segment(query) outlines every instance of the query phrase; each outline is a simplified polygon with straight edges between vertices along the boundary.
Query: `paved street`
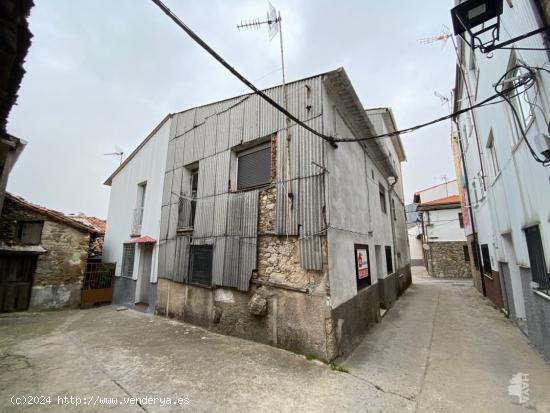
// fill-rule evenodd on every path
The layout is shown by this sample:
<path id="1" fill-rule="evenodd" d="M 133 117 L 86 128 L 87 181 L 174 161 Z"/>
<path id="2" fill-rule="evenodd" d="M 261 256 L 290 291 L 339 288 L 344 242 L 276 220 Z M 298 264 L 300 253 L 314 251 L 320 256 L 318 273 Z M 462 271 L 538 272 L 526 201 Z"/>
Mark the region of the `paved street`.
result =
<path id="1" fill-rule="evenodd" d="M 415 283 L 387 314 L 381 323 L 371 330 L 360 347 L 342 364 L 350 372 L 335 371 L 319 362 L 281 350 L 235 338 L 217 335 L 189 325 L 132 311 L 116 311 L 116 307 L 104 307 L 91 310 L 16 314 L 0 316 L 0 411 L 48 411 L 48 406 L 16 407 L 9 402 L 12 395 L 52 395 L 51 404 L 58 404 L 58 396 L 94 397 L 95 407 L 65 405 L 61 411 L 107 411 L 116 407 L 103 405 L 95 397 L 116 398 L 117 410 L 130 412 L 137 411 L 301 411 L 305 412 L 334 411 L 509 412 L 528 411 L 550 412 L 550 368 L 530 346 L 520 332 L 473 289 L 470 282 L 433 281 L 416 276 Z M 508 394 L 509 379 L 516 373 L 529 374 L 529 401 L 520 406 L 516 398 Z M 129 405 L 128 397 L 185 398 L 183 406 L 161 406 L 160 402 Z"/>

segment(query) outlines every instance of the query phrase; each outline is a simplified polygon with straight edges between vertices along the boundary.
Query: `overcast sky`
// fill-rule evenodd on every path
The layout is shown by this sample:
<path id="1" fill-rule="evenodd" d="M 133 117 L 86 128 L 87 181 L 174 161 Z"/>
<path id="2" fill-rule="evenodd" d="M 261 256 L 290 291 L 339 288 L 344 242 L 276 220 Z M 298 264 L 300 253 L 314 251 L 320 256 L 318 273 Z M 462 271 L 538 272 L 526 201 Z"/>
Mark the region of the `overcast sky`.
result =
<path id="1" fill-rule="evenodd" d="M 10 176 L 8 190 L 29 200 L 65 212 L 82 212 L 106 218 L 110 188 L 102 184 L 118 164 L 117 158 L 102 155 L 120 146 L 128 155 L 166 114 L 244 93 L 247 89 L 179 29 L 149 0 L 40 0 L 32 10 L 30 24 L 34 37 L 25 65 L 27 71 L 8 125 L 8 132 L 29 142 Z M 447 110 L 434 95 L 434 90 L 448 95 L 454 83 L 454 54 L 451 43 L 442 50 L 441 44 L 422 45 L 416 39 L 438 35 L 444 23 L 449 26 L 452 1 L 436 0 L 339 0 L 273 0 L 282 13 L 287 79 L 294 80 L 344 66 L 364 107 L 392 107 L 399 128 L 405 128 L 446 114 Z M 167 5 L 230 63 L 261 88 L 280 83 L 279 47 L 275 40 L 269 43 L 266 30 L 238 32 L 234 26 L 242 19 L 266 16 L 267 4 L 265 0 L 200 1 L 166 0 Z M 411 202 L 414 191 L 441 182 L 441 176 L 454 177 L 449 135 L 450 123 L 445 122 L 402 136 L 408 160 L 403 166 L 406 202 Z"/>

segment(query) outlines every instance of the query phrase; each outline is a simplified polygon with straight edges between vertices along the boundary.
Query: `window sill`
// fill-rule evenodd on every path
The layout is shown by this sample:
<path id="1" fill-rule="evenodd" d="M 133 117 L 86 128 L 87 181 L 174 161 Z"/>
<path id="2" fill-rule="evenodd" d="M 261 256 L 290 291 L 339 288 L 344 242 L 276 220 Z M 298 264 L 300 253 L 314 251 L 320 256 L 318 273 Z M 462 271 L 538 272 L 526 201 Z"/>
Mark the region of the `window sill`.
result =
<path id="1" fill-rule="evenodd" d="M 262 184 L 254 186 L 243 188 L 238 188 L 232 192 L 236 193 L 245 192 L 253 190 L 264 189 L 273 186 L 273 182 L 269 182 L 269 183 Z"/>
<path id="2" fill-rule="evenodd" d="M 543 292 L 538 290 L 532 290 L 534 293 L 547 300 L 550 301 L 550 296 Z"/>

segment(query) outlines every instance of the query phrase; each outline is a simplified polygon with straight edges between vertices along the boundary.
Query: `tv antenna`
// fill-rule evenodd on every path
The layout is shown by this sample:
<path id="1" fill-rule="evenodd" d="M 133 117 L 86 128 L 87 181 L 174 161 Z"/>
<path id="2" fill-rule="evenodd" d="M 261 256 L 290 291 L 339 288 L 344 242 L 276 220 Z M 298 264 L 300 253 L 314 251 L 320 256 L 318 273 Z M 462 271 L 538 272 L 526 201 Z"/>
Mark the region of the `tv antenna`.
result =
<path id="1" fill-rule="evenodd" d="M 418 42 L 426 45 L 435 43 L 443 41 L 442 42 L 442 49 L 444 49 L 447 43 L 448 39 L 452 37 L 452 35 L 449 30 L 446 26 L 444 26 L 440 34 L 432 37 L 417 39 Z"/>
<path id="2" fill-rule="evenodd" d="M 124 155 L 124 152 L 120 147 L 116 146 L 114 152 L 106 153 L 102 154 L 105 156 L 109 156 L 118 157 L 119 159 L 119 165 L 122 164 L 123 159 Z"/>
<path id="3" fill-rule="evenodd" d="M 282 20 L 281 15 L 268 0 L 268 10 L 266 19 L 262 20 L 255 18 L 242 21 L 236 26 L 239 30 L 243 29 L 252 30 L 260 29 L 262 25 L 267 25 L 268 29 L 268 35 L 270 41 L 279 33 L 280 45 L 281 68 L 282 74 L 283 106 L 288 112 L 288 98 L 286 84 L 282 28 Z M 290 145 L 291 137 L 289 133 L 290 119 L 286 116 L 284 129 L 286 148 L 286 178 L 288 183 L 287 188 L 287 216 L 291 216 L 291 211 L 293 207 L 293 196 L 290 170 L 291 166 L 290 161 Z M 290 234 L 291 223 L 289 218 L 287 221 L 287 234 Z"/>

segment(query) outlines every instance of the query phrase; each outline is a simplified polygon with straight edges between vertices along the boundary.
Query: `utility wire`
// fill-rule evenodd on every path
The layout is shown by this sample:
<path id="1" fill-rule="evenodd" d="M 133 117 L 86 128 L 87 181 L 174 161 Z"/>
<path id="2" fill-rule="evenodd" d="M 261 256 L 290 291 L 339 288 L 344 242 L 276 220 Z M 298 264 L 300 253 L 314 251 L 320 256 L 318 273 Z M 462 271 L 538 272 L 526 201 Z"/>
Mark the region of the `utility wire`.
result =
<path id="1" fill-rule="evenodd" d="M 335 147 L 337 142 L 359 142 L 395 136 L 412 132 L 425 127 L 444 121 L 486 105 L 503 102 L 491 102 L 496 98 L 500 97 L 507 101 L 504 95 L 519 87 L 515 85 L 505 90 L 500 91 L 478 103 L 445 116 L 408 128 L 396 131 L 378 135 L 358 138 L 337 138 L 329 136 L 317 131 L 303 122 L 268 96 L 247 79 L 234 68 L 215 51 L 180 19 L 160 0 L 152 0 L 168 17 L 206 51 L 256 94 L 272 106 L 297 124 L 315 135 L 328 142 Z"/>
<path id="2" fill-rule="evenodd" d="M 259 89 L 251 82 L 247 79 L 234 68 L 215 51 L 184 23 L 164 4 L 159 0 L 151 0 L 169 17 L 197 43 L 242 82 L 252 90 L 260 97 L 281 112 L 290 119 L 298 124 L 305 129 L 334 145 L 334 138 L 319 132 L 304 123 L 276 102 Z"/>

